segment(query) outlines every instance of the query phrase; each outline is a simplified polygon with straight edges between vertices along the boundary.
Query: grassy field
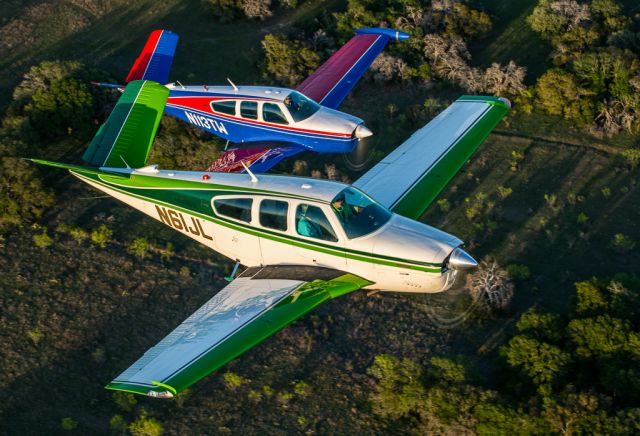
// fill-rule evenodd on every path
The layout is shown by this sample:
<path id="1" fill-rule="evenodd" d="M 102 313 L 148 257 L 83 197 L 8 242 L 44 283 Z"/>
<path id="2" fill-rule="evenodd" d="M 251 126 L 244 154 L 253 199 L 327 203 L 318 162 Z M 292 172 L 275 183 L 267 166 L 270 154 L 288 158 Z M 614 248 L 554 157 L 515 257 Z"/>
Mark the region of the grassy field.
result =
<path id="1" fill-rule="evenodd" d="M 640 251 L 619 252 L 611 243 L 618 232 L 640 242 L 640 170 L 631 168 L 616 155 L 616 146 L 639 144 L 638 136 L 603 140 L 572 129 L 555 118 L 520 115 L 501 125 L 441 196 L 450 202 L 449 212 L 434 204 L 422 220 L 463 238 L 474 257 L 495 256 L 503 264 L 525 264 L 531 269 L 531 279 L 517 284 L 513 309 L 506 317 L 479 321 L 475 313 L 450 327 L 441 321 L 455 319 L 467 310 L 469 301 L 461 291 L 436 296 L 355 293 L 325 305 L 196 385 L 172 403 L 137 399 L 150 415 L 162 422 L 168 434 L 201 433 L 374 433 L 384 431 L 383 423 L 373 417 L 368 399 L 374 387 L 366 371 L 375 356 L 383 353 L 411 357 L 424 364 L 431 356 L 460 354 L 489 364 L 518 313 L 530 308 L 566 310 L 574 282 L 621 272 L 637 272 Z M 71 176 L 51 171 L 46 180 L 58 192 L 58 201 L 38 224 L 2 235 L 0 263 L 3 314 L 0 318 L 0 350 L 1 434 L 60 433 L 62 418 L 72 417 L 79 422 L 77 433 L 109 433 L 109 420 L 118 413 L 131 422 L 136 414 L 122 409 L 102 387 L 222 287 L 232 262 L 82 184 Z M 310 2 L 293 12 L 281 13 L 264 22 L 220 25 L 207 16 L 198 0 L 160 2 L 105 2 L 105 12 L 91 14 L 71 8 L 67 2 L 51 2 L 57 14 L 41 16 L 42 27 L 33 43 L 0 53 L 0 98 L 6 103 L 11 89 L 30 65 L 44 59 L 78 59 L 123 78 L 150 30 L 167 26 L 182 36 L 171 77 L 189 83 L 222 83 L 228 76 L 238 83 L 260 83 L 260 41 L 264 35 L 344 3 L 334 1 Z M 370 145 L 377 158 L 392 150 L 434 114 L 412 117 L 411 108 L 433 98 L 443 108 L 459 94 L 455 89 L 379 85 L 365 79 L 342 108 L 365 119 L 376 133 Z M 513 59 L 529 68 L 529 83 L 545 69 L 549 48 L 527 29 L 524 20 L 536 1 L 478 0 L 492 15 L 496 24 L 489 38 L 471 47 L 478 66 Z M 91 229 L 105 223 L 115 232 L 106 249 L 54 232 L 59 223 Z M 126 246 L 136 237 L 146 237 L 159 249 L 174 243 L 176 256 L 163 260 L 157 252 L 142 261 L 127 253 Z M 364 172 L 348 169 L 344 156 L 305 156 L 314 169 L 333 162 L 353 181 Z M 13 2 L 0 4 L 4 23 L 41 2 Z M 77 31 L 65 28 L 59 14 L 88 14 L 87 25 Z M 45 227 L 55 239 L 51 248 L 36 248 L 31 237 Z M 77 154 L 83 145 L 70 140 L 49 151 L 58 155 Z M 243 384 L 232 389 L 223 382 L 227 370 L 242 376 Z M 498 187 L 511 188 L 511 194 L 501 198 Z M 307 390 L 296 388 L 303 381 Z"/>

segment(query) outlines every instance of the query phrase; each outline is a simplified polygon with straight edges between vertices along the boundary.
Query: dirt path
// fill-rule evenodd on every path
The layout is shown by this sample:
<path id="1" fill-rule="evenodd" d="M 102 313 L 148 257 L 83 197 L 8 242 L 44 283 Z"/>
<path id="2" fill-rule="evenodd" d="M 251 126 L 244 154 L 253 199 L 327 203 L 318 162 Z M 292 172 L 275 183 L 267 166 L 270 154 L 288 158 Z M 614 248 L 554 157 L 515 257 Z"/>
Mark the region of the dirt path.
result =
<path id="1" fill-rule="evenodd" d="M 492 134 L 498 136 L 512 138 L 524 139 L 546 144 L 555 145 L 586 148 L 602 152 L 611 155 L 620 155 L 623 149 L 600 143 L 583 143 L 562 141 L 553 138 L 549 138 L 531 135 L 526 135 L 515 132 L 511 132 L 505 130 L 495 129 Z"/>

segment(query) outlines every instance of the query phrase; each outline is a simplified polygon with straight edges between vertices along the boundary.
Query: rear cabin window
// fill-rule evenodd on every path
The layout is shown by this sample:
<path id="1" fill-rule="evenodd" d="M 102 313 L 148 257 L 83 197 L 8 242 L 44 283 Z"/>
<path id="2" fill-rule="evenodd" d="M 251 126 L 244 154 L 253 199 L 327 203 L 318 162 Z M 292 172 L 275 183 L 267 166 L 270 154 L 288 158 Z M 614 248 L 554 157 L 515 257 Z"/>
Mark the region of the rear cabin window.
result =
<path id="1" fill-rule="evenodd" d="M 318 207 L 305 204 L 300 204 L 296 210 L 296 230 L 299 235 L 333 242 L 337 242 L 338 239 L 327 218 L 323 211 Z"/>
<path id="2" fill-rule="evenodd" d="M 251 222 L 251 217 L 252 199 L 220 199 L 218 200 L 214 200 L 214 207 L 218 214 L 227 217 L 247 222 Z"/>
<path id="3" fill-rule="evenodd" d="M 258 119 L 258 103 L 254 101 L 242 101 L 240 107 L 240 113 L 243 118 L 252 119 Z"/>
<path id="4" fill-rule="evenodd" d="M 278 105 L 273 103 L 263 103 L 263 118 L 265 122 L 275 123 L 280 124 L 288 124 L 288 122 L 282 111 Z"/>
<path id="5" fill-rule="evenodd" d="M 215 101 L 210 104 L 214 112 L 216 112 L 231 115 L 236 115 L 236 101 L 232 100 L 228 100 L 226 101 Z"/>
<path id="6" fill-rule="evenodd" d="M 287 231 L 287 223 L 288 203 L 286 202 L 274 200 L 263 200 L 260 205 L 260 213 L 259 217 L 260 223 L 263 227 L 284 231 Z"/>

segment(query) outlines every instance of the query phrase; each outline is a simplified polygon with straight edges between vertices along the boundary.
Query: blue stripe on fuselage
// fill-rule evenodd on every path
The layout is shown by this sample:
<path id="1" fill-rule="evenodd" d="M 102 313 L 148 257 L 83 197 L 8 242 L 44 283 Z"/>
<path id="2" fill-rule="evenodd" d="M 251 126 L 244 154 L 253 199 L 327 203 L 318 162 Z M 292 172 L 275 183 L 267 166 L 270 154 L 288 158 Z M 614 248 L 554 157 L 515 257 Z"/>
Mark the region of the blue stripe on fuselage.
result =
<path id="1" fill-rule="evenodd" d="M 276 127 L 245 123 L 240 120 L 226 118 L 210 113 L 168 103 L 165 108 L 165 112 L 216 135 L 236 143 L 260 142 L 265 141 L 296 143 L 317 152 L 350 152 L 357 144 L 357 140 L 350 138 L 331 137 L 326 135 L 280 129 Z"/>

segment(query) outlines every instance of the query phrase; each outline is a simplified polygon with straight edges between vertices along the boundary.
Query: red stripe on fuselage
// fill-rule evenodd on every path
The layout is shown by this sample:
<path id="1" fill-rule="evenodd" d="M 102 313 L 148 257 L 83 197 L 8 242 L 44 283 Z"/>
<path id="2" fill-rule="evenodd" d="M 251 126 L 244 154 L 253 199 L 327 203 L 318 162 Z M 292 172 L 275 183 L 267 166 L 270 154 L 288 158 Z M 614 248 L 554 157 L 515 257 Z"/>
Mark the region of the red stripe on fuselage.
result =
<path id="1" fill-rule="evenodd" d="M 296 89 L 308 97 L 318 102 L 322 101 L 323 99 L 356 63 L 370 48 L 380 36 L 373 34 L 360 34 L 354 37 L 335 53 L 315 72 L 299 85 Z"/>
<path id="2" fill-rule="evenodd" d="M 142 51 L 125 79 L 125 84 L 135 80 L 140 80 L 143 76 L 147 68 L 163 32 L 163 30 L 155 30 L 150 35 Z"/>
<path id="3" fill-rule="evenodd" d="M 212 97 L 203 96 L 201 97 L 169 97 L 167 103 L 186 109 L 193 109 L 223 118 L 236 121 L 241 123 L 261 125 L 285 130 L 289 130 L 299 132 L 333 136 L 348 138 L 352 136 L 351 133 L 342 133 L 322 131 L 292 127 L 288 125 L 276 124 L 242 118 L 220 113 L 213 112 L 210 105 L 211 101 L 220 100 L 230 100 L 229 98 L 223 97 L 212 98 Z M 258 101 L 279 101 L 277 100 L 271 100 L 255 99 Z M 251 100 L 242 98 L 242 101 Z"/>

